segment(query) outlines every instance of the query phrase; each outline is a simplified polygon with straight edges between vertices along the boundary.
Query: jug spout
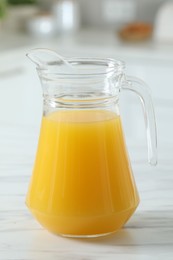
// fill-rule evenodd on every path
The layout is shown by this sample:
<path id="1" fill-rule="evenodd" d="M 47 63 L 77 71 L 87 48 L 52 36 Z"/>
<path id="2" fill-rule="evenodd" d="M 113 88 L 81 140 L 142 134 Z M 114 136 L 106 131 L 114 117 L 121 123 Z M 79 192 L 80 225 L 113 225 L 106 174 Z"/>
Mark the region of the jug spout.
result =
<path id="1" fill-rule="evenodd" d="M 42 48 L 36 48 L 34 49 L 33 49 L 28 53 L 26 55 L 31 61 L 35 63 L 38 68 L 46 69 L 49 65 L 58 65 L 63 64 L 67 66 L 69 68 L 73 68 L 73 66 L 66 60 L 67 59 L 56 52 L 56 51 L 48 49 Z"/>

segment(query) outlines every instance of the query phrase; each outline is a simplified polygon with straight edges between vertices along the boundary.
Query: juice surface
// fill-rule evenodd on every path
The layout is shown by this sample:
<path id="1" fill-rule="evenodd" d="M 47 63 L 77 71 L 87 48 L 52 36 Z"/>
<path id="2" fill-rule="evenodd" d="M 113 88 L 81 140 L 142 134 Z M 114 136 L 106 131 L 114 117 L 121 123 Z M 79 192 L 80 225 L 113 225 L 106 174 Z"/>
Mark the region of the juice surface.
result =
<path id="1" fill-rule="evenodd" d="M 71 111 L 62 111 L 54 112 L 45 117 L 43 117 L 36 160 L 27 199 L 27 204 L 31 209 L 36 218 L 47 228 L 56 233 L 80 235 L 111 232 L 123 225 L 134 211 L 137 205 L 139 200 L 132 174 L 124 141 L 120 117 L 113 112 L 101 110 L 73 110 Z"/>

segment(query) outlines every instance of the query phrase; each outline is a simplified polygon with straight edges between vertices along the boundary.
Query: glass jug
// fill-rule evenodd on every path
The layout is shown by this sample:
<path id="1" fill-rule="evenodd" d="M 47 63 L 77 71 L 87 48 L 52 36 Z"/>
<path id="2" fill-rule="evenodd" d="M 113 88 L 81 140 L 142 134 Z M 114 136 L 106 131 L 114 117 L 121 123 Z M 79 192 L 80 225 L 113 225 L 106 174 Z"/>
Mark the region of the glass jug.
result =
<path id="1" fill-rule="evenodd" d="M 151 98 L 143 82 L 136 78 L 125 76 L 125 63 L 112 59 L 80 58 L 72 58 L 67 60 L 72 68 L 60 61 L 48 62 L 42 66 L 36 66 L 41 81 L 43 92 L 43 115 L 37 153 L 33 172 L 27 196 L 26 203 L 34 216 L 45 228 L 54 233 L 69 237 L 93 237 L 105 235 L 116 231 L 124 225 L 135 211 L 139 203 L 139 196 L 134 180 L 131 166 L 126 148 L 119 110 L 119 95 L 122 90 L 129 90 L 135 92 L 142 102 L 147 133 L 148 149 L 148 156 L 150 164 L 155 165 L 157 161 L 156 154 L 156 131 L 154 111 Z"/>

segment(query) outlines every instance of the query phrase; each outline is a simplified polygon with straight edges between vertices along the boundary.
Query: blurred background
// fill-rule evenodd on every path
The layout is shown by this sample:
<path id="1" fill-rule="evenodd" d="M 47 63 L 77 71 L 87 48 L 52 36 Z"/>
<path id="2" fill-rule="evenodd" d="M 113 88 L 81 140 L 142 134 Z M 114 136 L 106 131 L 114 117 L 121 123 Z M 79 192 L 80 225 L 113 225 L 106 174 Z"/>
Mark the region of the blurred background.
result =
<path id="1" fill-rule="evenodd" d="M 80 15 L 81 20 L 76 22 L 80 23 L 80 28 L 87 27 L 92 27 L 111 28 L 116 29 L 120 27 L 128 22 L 140 21 L 150 23 L 153 25 L 155 24 L 156 17 L 161 7 L 162 6 L 169 2 L 165 0 L 151 0 L 153 1 L 145 0 L 88 0 L 89 1 L 81 0 L 0 0 L 0 15 L 4 28 L 13 29 L 15 24 L 15 29 L 21 29 L 20 24 L 22 20 L 25 26 L 34 15 L 38 15 L 38 11 L 39 12 L 45 15 L 57 14 L 57 19 L 60 19 L 58 9 L 61 9 L 62 14 L 67 21 L 70 17 L 65 17 L 65 15 L 69 16 L 72 9 L 76 11 L 79 9 L 78 12 L 74 13 L 76 21 Z"/>
<path id="2" fill-rule="evenodd" d="M 24 31 L 27 33 L 34 33 L 34 28 L 31 28 L 34 24 L 38 26 L 39 22 L 44 19 L 48 22 L 49 20 L 49 32 L 53 34 L 54 28 L 57 33 L 68 31 L 74 31 L 78 29 L 89 28 L 112 29 L 116 31 L 122 28 L 123 25 L 134 22 L 143 22 L 151 25 L 151 27 L 157 27 L 160 22 L 160 18 L 163 19 L 163 16 L 171 16 L 170 10 L 172 7 L 171 1 L 163 0 L 120 0 L 87 0 L 89 1 L 81 0 L 0 0 L 0 8 L 1 30 L 16 31 Z M 42 33 L 48 34 L 48 25 Z M 51 18 L 54 18 L 54 26 L 51 22 Z M 168 22 L 171 22 L 170 17 L 166 17 Z M 166 14 L 161 11 L 168 9 Z M 167 22 L 162 20 L 162 23 Z M 37 32 L 37 34 L 42 32 Z"/>
<path id="3" fill-rule="evenodd" d="M 27 59 L 25 55 L 31 48 L 42 47 L 54 49 L 66 57 L 74 56 L 109 57 L 124 60 L 126 64 L 126 74 L 141 77 L 150 87 L 155 107 L 158 132 L 158 138 L 159 154 L 163 152 L 162 146 L 166 148 L 171 159 L 173 154 L 173 82 L 173 1 L 159 0 L 64 0 L 0 0 L 0 128 L 1 144 L 8 130 L 22 138 L 27 138 L 29 146 L 34 150 L 37 142 L 42 111 L 42 91 L 33 65 Z M 121 109 L 128 145 L 139 146 L 146 151 L 145 127 L 141 107 L 137 98 L 130 94 L 123 94 L 121 98 Z M 5 149 L 9 150 L 8 144 Z"/>

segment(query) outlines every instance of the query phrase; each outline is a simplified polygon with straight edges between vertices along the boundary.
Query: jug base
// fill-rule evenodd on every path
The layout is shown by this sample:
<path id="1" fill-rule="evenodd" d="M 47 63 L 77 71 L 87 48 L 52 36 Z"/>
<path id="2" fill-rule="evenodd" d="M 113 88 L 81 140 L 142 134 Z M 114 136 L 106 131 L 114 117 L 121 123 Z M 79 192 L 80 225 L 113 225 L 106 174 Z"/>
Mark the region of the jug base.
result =
<path id="1" fill-rule="evenodd" d="M 117 229 L 117 230 L 106 233 L 97 234 L 89 235 L 79 235 L 63 234 L 56 234 L 58 233 L 54 234 L 56 233 L 53 234 L 57 235 L 67 238 L 82 239 L 84 239 L 97 238 L 111 235 L 119 231 L 121 228 Z"/>
<path id="2" fill-rule="evenodd" d="M 69 217 L 53 216 L 34 210 L 30 208 L 31 212 L 42 226 L 52 233 L 63 237 L 74 238 L 94 238 L 109 235 L 116 232 L 124 226 L 124 225 L 129 219 L 137 208 L 137 204 L 135 207 L 129 209 L 122 212 L 112 214 L 104 216 L 81 217 Z"/>

